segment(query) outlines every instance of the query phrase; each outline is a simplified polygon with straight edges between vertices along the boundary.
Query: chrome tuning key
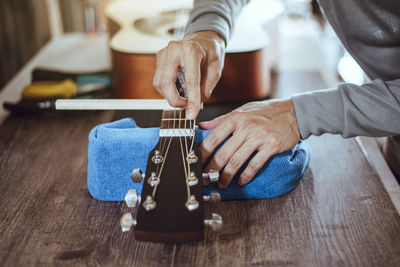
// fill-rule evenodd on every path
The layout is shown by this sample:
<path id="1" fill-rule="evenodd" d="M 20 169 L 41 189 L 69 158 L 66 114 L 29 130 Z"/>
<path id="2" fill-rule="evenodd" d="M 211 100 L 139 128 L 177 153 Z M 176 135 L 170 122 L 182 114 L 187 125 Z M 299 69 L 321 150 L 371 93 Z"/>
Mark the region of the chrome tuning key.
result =
<path id="1" fill-rule="evenodd" d="M 196 200 L 194 195 L 191 195 L 189 199 L 186 203 L 187 204 L 185 204 L 188 210 L 191 211 L 196 210 L 199 206 L 199 202 Z"/>
<path id="2" fill-rule="evenodd" d="M 213 231 L 218 231 L 222 228 L 223 224 L 223 220 L 221 216 L 219 214 L 213 213 L 211 219 L 208 219 L 204 220 L 204 224 L 207 226 L 210 226 Z"/>
<path id="3" fill-rule="evenodd" d="M 155 174 L 157 173 L 153 172 L 152 171 L 151 176 L 148 180 L 148 183 L 153 187 L 159 184 L 160 182 L 160 178 Z"/>
<path id="4" fill-rule="evenodd" d="M 133 208 L 131 207 L 136 207 L 137 204 L 140 203 L 141 197 L 137 195 L 136 189 L 129 189 L 125 197 L 125 201 L 128 207 Z"/>
<path id="5" fill-rule="evenodd" d="M 162 163 L 163 160 L 163 156 L 161 156 L 159 150 L 155 150 L 154 155 L 152 158 L 152 161 L 156 164 Z"/>
<path id="6" fill-rule="evenodd" d="M 146 174 L 143 174 L 140 168 L 134 168 L 131 175 L 133 181 L 137 183 L 142 183 L 140 182 L 144 179 L 145 175 Z"/>
<path id="7" fill-rule="evenodd" d="M 198 157 L 195 154 L 193 150 L 191 150 L 187 156 L 187 158 L 186 158 L 189 164 L 196 163 L 198 161 Z"/>
<path id="8" fill-rule="evenodd" d="M 219 181 L 219 171 L 215 170 L 209 170 L 209 172 L 205 173 L 202 174 L 203 179 L 207 180 L 213 183 Z"/>
<path id="9" fill-rule="evenodd" d="M 146 199 L 143 204 L 144 209 L 147 211 L 153 210 L 156 206 L 156 203 L 150 195 L 149 194 L 146 198 Z"/>
<path id="10" fill-rule="evenodd" d="M 120 220 L 120 223 L 122 232 L 125 232 L 130 230 L 132 226 L 135 226 L 137 222 L 136 221 L 133 217 L 131 213 L 128 212 L 123 214 Z"/>
<path id="11" fill-rule="evenodd" d="M 209 195 L 204 195 L 203 198 L 204 201 L 208 201 L 212 203 L 216 203 L 221 201 L 221 197 L 219 193 L 214 191 Z"/>
<path id="12" fill-rule="evenodd" d="M 194 172 L 192 172 L 189 174 L 188 181 L 188 185 L 191 186 L 197 185 L 199 181 L 198 181 L 197 177 L 196 177 Z"/>

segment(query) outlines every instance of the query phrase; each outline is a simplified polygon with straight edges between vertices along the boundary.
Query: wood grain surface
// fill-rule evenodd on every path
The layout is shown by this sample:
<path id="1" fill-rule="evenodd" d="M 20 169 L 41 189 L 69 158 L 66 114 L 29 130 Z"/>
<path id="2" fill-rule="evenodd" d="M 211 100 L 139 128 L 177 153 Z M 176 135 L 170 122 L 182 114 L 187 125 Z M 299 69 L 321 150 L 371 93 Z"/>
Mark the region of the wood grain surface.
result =
<path id="1" fill-rule="evenodd" d="M 400 219 L 374 170 L 368 163 L 354 140 L 328 135 L 307 140 L 312 148 L 312 158 L 310 168 L 295 190 L 283 196 L 274 199 L 224 202 L 216 205 L 205 204 L 206 217 L 215 211 L 223 216 L 225 225 L 219 234 L 206 229 L 204 241 L 181 244 L 158 244 L 134 241 L 134 232 L 121 233 L 119 220 L 122 213 L 128 210 L 123 203 L 97 201 L 90 197 L 86 185 L 87 141 L 89 130 L 96 125 L 126 115 L 125 113 L 103 112 L 91 112 L 66 116 L 20 117 L 9 117 L 0 128 L 0 266 L 400 266 Z M 296 90 L 322 88 L 323 84 L 319 75 L 314 73 L 285 73 L 278 76 L 276 84 L 278 91 L 288 87 Z M 134 112 L 133 116 L 141 126 L 157 125 L 161 114 L 157 112 Z M 234 106 L 206 106 L 200 117 L 201 120 L 215 116 Z"/>

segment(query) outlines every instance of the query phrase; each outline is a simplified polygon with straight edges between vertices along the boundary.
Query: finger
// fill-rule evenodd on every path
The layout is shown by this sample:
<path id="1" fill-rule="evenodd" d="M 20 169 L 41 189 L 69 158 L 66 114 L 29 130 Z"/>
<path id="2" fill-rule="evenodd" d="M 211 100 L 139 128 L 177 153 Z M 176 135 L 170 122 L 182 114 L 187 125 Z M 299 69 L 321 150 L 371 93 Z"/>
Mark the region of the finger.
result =
<path id="1" fill-rule="evenodd" d="M 248 141 L 244 143 L 241 146 L 235 153 L 231 158 L 228 163 L 225 167 L 221 175 L 221 177 L 218 183 L 218 187 L 222 188 L 226 188 L 230 183 L 232 179 L 234 176 L 248 159 L 252 154 L 255 151 L 259 148 L 259 144 L 258 144 L 254 142 Z"/>
<path id="2" fill-rule="evenodd" d="M 196 118 L 200 108 L 201 96 L 200 92 L 201 70 L 201 63 L 204 57 L 203 51 L 200 47 L 196 42 L 187 42 L 184 47 L 185 51 L 183 59 L 183 64 L 185 72 L 185 82 L 187 90 L 187 95 L 188 101 L 186 111 L 186 119 L 194 119 Z"/>
<path id="3" fill-rule="evenodd" d="M 162 49 L 157 53 L 156 58 L 156 69 L 155 74 L 153 80 L 153 85 L 162 96 L 167 99 L 171 106 L 180 107 L 186 106 L 187 102 L 185 98 L 179 96 L 179 94 L 177 91 L 175 83 L 177 76 L 177 70 L 181 62 L 180 53 L 176 53 L 177 50 L 175 42 L 170 42 L 166 48 Z"/>
<path id="4" fill-rule="evenodd" d="M 259 151 L 258 151 L 256 155 L 251 159 L 249 163 L 241 174 L 238 180 L 238 184 L 240 185 L 244 185 L 248 183 L 254 178 L 257 173 L 264 165 L 272 155 L 273 154 L 270 149 L 265 148 Z"/>
<path id="5" fill-rule="evenodd" d="M 211 95 L 221 75 L 221 70 L 219 69 L 218 62 L 214 62 L 207 66 L 206 65 L 206 69 L 202 72 L 202 76 L 201 80 L 200 89 L 202 96 L 202 98 L 203 102 L 208 99 Z"/>
<path id="6" fill-rule="evenodd" d="M 235 135 L 230 138 L 227 141 L 215 154 L 210 162 L 206 168 L 207 172 L 209 170 L 216 170 L 221 171 L 231 158 L 234 153 L 238 150 L 243 143 L 244 143 L 245 139 L 238 135 Z"/>
<path id="7" fill-rule="evenodd" d="M 200 151 L 202 155 L 203 164 L 206 161 L 219 145 L 235 130 L 235 126 L 233 122 L 231 120 L 227 119 L 224 123 L 222 123 L 215 128 L 203 141 L 200 146 Z"/>
<path id="8" fill-rule="evenodd" d="M 229 113 L 227 114 L 225 114 L 214 119 L 209 121 L 199 122 L 199 128 L 207 130 L 216 128 L 219 124 L 220 124 L 228 117 Z"/>
<path id="9" fill-rule="evenodd" d="M 171 106 L 178 107 L 182 107 L 187 104 L 187 100 L 180 96 L 176 88 L 175 82 L 177 75 L 177 68 L 172 67 L 177 64 L 172 64 L 170 65 L 165 65 L 162 67 L 157 68 L 156 73 L 154 77 L 153 84 L 154 86 L 164 98 L 166 98 Z"/>

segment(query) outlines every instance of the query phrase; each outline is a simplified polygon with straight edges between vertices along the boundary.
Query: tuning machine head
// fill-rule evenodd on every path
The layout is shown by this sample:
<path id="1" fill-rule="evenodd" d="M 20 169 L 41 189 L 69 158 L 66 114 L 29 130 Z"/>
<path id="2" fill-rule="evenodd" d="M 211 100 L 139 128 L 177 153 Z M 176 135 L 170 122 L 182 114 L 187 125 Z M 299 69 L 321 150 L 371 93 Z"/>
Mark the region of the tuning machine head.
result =
<path id="1" fill-rule="evenodd" d="M 218 192 L 212 191 L 210 195 L 204 195 L 203 198 L 204 201 L 208 201 L 212 203 L 216 203 L 221 201 L 221 196 Z"/>
<path id="2" fill-rule="evenodd" d="M 195 174 L 195 172 L 191 172 L 188 177 L 188 184 L 189 186 L 193 186 L 197 185 L 199 181 L 198 180 Z"/>
<path id="3" fill-rule="evenodd" d="M 141 197 L 137 195 L 136 189 L 129 189 L 125 197 L 125 201 L 128 207 L 136 207 L 136 206 L 139 201 L 140 204 Z"/>
<path id="4" fill-rule="evenodd" d="M 223 220 L 221 216 L 219 214 L 213 213 L 211 219 L 208 219 L 204 220 L 204 224 L 207 226 L 210 226 L 213 231 L 218 231 L 222 228 L 223 224 Z"/>
<path id="5" fill-rule="evenodd" d="M 219 171 L 217 170 L 210 170 L 206 173 L 202 173 L 203 179 L 210 181 L 209 182 L 215 183 L 213 182 L 218 182 L 219 180 Z"/>
<path id="6" fill-rule="evenodd" d="M 152 158 L 152 160 L 155 164 L 159 164 L 163 162 L 164 159 L 162 155 L 161 157 L 159 150 L 155 150 L 154 155 Z"/>
<path id="7" fill-rule="evenodd" d="M 199 206 L 199 202 L 196 199 L 194 195 L 191 195 L 189 199 L 186 203 L 186 208 L 190 211 L 196 210 Z"/>
<path id="8" fill-rule="evenodd" d="M 194 150 L 190 150 L 190 151 L 187 156 L 187 160 L 189 164 L 192 164 L 197 162 L 198 160 L 198 158 L 195 153 Z"/>
<path id="9" fill-rule="evenodd" d="M 143 174 L 140 168 L 134 168 L 131 175 L 133 181 L 137 183 L 142 183 L 140 182 L 144 179 L 145 175 L 144 172 Z"/>
<path id="10" fill-rule="evenodd" d="M 143 208 L 147 211 L 149 211 L 155 209 L 156 205 L 156 203 L 154 199 L 151 197 L 153 196 L 147 195 L 146 199 L 143 204 Z"/>
<path id="11" fill-rule="evenodd" d="M 130 230 L 132 226 L 135 226 L 137 222 L 136 221 L 133 217 L 131 213 L 128 212 L 123 214 L 120 220 L 120 223 L 122 232 L 125 232 Z"/>

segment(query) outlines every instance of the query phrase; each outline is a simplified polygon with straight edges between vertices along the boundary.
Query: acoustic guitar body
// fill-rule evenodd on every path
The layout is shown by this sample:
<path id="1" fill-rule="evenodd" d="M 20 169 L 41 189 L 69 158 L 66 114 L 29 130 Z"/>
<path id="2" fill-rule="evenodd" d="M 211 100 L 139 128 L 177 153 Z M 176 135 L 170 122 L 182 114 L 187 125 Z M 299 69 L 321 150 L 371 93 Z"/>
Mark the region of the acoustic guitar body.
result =
<path id="1" fill-rule="evenodd" d="M 162 98 L 152 84 L 153 78 L 156 66 L 156 53 L 174 39 L 174 31 L 184 28 L 192 5 L 192 1 L 182 0 L 171 1 L 149 0 L 147 1 L 118 1 L 107 6 L 106 13 L 109 22 L 110 36 L 110 48 L 112 52 L 113 70 L 113 79 L 116 96 L 123 98 Z M 275 27 L 276 19 L 281 12 L 282 6 L 274 1 L 267 1 L 253 0 L 249 5 L 245 7 L 238 19 L 227 50 L 223 72 L 219 82 L 214 90 L 209 102 L 233 102 L 265 98 L 270 95 L 270 84 L 271 54 L 276 53 L 270 48 L 272 47 L 265 30 L 268 22 Z M 263 15 L 267 20 L 257 19 L 255 14 L 263 10 Z M 186 20 L 179 19 L 183 11 L 186 15 Z"/>
<path id="2" fill-rule="evenodd" d="M 225 65 L 221 77 L 208 102 L 232 102 L 264 98 L 268 96 L 270 92 L 269 79 L 269 67 L 264 63 L 263 59 L 264 49 L 254 51 L 238 53 L 227 53 L 225 59 Z M 115 92 L 118 97 L 125 98 L 143 98 L 147 99 L 162 98 L 152 84 L 156 63 L 156 59 L 155 55 L 131 54 L 123 53 L 113 50 L 112 53 L 113 67 L 113 76 Z"/>

